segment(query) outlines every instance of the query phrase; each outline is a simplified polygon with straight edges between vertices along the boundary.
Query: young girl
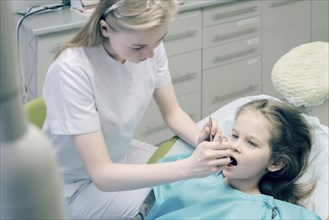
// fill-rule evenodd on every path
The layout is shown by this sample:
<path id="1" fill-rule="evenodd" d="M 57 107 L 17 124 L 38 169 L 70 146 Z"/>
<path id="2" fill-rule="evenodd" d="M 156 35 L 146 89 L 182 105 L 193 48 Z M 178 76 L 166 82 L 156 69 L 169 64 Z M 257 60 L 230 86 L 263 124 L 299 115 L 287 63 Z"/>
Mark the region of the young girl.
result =
<path id="1" fill-rule="evenodd" d="M 154 191 L 156 198 L 156 202 L 148 215 L 148 219 L 186 219 L 190 218 L 197 219 L 321 219 L 316 215 L 301 206 L 302 202 L 312 191 L 314 187 L 314 183 L 303 185 L 297 183 L 298 179 L 304 174 L 308 165 L 308 160 L 312 143 L 310 128 L 299 111 L 279 101 L 263 99 L 250 102 L 242 106 L 238 111 L 232 133 L 227 142 L 230 149 L 230 162 L 224 169 L 221 175 L 213 175 L 205 178 L 182 181 L 172 184 L 155 187 Z M 177 155 L 164 160 L 168 161 L 183 159 L 185 155 Z"/>
<path id="2" fill-rule="evenodd" d="M 193 121 L 180 107 L 177 101 L 171 80 L 167 59 L 162 40 L 166 35 L 169 21 L 177 11 L 177 0 L 101 0 L 85 27 L 62 49 L 49 69 L 45 82 L 43 94 L 47 108 L 47 115 L 43 130 L 51 141 L 56 153 L 63 180 L 63 190 L 68 206 L 68 214 L 71 219 L 123 219 L 133 218 L 152 186 L 189 178 L 204 177 L 219 171 L 229 162 L 227 144 L 216 142 L 210 143 L 205 141 L 211 131 L 207 125 L 200 133 Z M 179 136 L 193 146 L 198 146 L 192 156 L 183 160 L 165 164 L 146 164 L 156 148 L 133 139 L 134 132 L 153 96 L 167 125 Z M 217 121 L 214 119 L 211 134 L 217 134 Z"/>

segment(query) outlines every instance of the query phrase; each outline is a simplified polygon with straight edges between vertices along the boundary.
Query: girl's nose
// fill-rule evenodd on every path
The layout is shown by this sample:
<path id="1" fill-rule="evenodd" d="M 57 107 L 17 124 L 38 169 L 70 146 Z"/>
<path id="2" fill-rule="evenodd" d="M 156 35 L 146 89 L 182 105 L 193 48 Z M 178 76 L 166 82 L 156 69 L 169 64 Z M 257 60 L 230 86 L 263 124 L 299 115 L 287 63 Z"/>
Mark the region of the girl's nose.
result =
<path id="1" fill-rule="evenodd" d="M 234 152 L 236 152 L 240 154 L 241 152 L 241 150 L 238 143 L 234 143 L 233 145 L 231 142 L 230 147 L 230 149 Z"/>

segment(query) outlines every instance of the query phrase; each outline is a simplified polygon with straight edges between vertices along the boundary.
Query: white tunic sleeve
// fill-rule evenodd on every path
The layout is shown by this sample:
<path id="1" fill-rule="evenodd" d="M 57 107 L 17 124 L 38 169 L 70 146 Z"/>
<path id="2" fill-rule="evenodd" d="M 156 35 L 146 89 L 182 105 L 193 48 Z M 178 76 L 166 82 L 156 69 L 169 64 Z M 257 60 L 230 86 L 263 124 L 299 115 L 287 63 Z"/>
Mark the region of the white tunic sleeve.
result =
<path id="1" fill-rule="evenodd" d="M 68 49 L 61 54 L 61 59 L 57 59 L 51 66 L 46 79 L 43 93 L 47 108 L 47 123 L 51 132 L 56 135 L 70 135 L 87 133 L 99 130 L 100 128 L 100 119 L 96 107 L 93 92 L 92 82 L 93 78 L 88 75 L 89 71 L 88 59 L 86 58 L 84 53 L 80 50 L 72 50 Z"/>
<path id="2" fill-rule="evenodd" d="M 171 82 L 171 78 L 168 66 L 168 61 L 164 46 L 162 42 L 161 43 L 157 49 L 156 53 L 157 67 L 156 82 L 155 89 L 161 88 L 166 86 L 167 85 Z"/>

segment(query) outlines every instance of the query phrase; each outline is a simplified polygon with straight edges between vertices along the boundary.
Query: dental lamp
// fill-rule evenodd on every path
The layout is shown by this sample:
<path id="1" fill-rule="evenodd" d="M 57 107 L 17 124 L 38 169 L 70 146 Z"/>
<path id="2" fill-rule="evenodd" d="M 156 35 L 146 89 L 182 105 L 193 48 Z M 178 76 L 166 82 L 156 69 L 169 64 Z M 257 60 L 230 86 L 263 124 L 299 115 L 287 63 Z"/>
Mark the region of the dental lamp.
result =
<path id="1" fill-rule="evenodd" d="M 17 47 L 15 39 L 13 20 L 11 13 L 9 0 L 1 0 L 1 14 L 1 46 L 0 99 L 0 150 L 1 156 L 0 161 L 1 174 L 0 181 L 0 219 L 66 219 L 64 205 L 62 197 L 60 180 L 57 168 L 55 157 L 49 142 L 41 133 L 38 129 L 28 122 L 23 110 L 21 93 L 18 81 L 18 64 Z"/>

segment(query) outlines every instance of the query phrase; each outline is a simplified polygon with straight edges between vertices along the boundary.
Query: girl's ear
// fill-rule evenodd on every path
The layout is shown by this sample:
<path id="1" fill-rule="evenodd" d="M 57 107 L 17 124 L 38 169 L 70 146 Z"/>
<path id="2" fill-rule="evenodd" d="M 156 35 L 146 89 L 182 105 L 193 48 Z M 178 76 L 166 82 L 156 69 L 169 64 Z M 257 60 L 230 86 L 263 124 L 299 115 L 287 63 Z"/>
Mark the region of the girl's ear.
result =
<path id="1" fill-rule="evenodd" d="M 104 36 L 102 37 L 109 38 L 110 36 L 110 29 L 108 25 L 104 20 L 100 20 L 100 24 L 99 22 L 101 34 Z"/>
<path id="2" fill-rule="evenodd" d="M 270 172 L 275 172 L 281 170 L 286 164 L 285 162 L 281 161 L 277 161 L 275 162 L 273 161 L 268 165 L 267 170 Z"/>

